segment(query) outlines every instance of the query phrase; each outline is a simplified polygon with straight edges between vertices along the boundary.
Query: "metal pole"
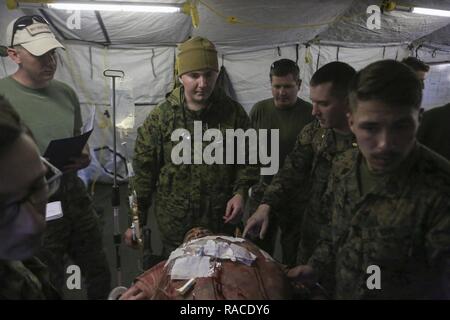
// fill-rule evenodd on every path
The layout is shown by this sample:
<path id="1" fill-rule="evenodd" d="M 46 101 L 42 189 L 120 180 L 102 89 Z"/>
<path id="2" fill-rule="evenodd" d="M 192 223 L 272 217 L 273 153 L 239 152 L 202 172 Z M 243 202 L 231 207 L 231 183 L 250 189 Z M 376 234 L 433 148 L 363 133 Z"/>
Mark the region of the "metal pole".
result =
<path id="1" fill-rule="evenodd" d="M 113 240 L 115 245 L 116 257 L 117 283 L 118 287 L 122 285 L 121 265 L 120 252 L 121 237 L 119 221 L 120 197 L 120 191 L 119 187 L 117 183 L 117 162 L 116 157 L 117 153 L 116 146 L 116 120 L 115 79 L 124 77 L 124 72 L 120 70 L 114 70 L 108 69 L 103 72 L 103 76 L 112 78 L 112 100 L 113 122 L 113 155 L 114 171 L 113 178 L 112 195 L 111 204 L 113 209 L 114 225 L 114 231 Z"/>

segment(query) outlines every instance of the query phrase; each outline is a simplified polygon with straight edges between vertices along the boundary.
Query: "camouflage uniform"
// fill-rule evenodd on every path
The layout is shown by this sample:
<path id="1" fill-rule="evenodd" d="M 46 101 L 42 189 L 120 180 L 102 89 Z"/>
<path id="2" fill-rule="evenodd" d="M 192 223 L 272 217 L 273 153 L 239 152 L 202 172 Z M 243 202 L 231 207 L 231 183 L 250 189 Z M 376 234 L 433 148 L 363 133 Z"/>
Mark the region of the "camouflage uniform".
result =
<path id="1" fill-rule="evenodd" d="M 335 297 L 339 299 L 393 299 L 450 298 L 450 163 L 418 143 L 414 150 L 395 173 L 386 176 L 362 197 L 361 193 L 358 170 L 362 157 L 358 150 L 350 150 L 335 160 L 324 200 L 326 204 L 323 212 L 331 215 L 331 222 L 324 230 L 320 243 L 308 263 L 320 274 L 327 272 L 327 268 L 332 266 L 336 280 Z M 366 283 L 371 273 L 366 270 L 371 265 L 378 265 L 381 271 L 381 290 L 369 290 Z"/>
<path id="2" fill-rule="evenodd" d="M 191 111 L 185 106 L 183 87 L 174 90 L 165 101 L 160 104 L 152 111 L 138 131 L 133 162 L 135 174 L 134 185 L 137 195 L 138 205 L 140 212 L 146 212 L 151 203 L 151 195 L 155 190 L 155 215 L 161 233 L 163 245 L 163 255 L 166 256 L 183 242 L 184 234 L 193 227 L 201 226 L 216 232 L 232 232 L 233 226 L 224 224 L 223 218 L 228 200 L 238 193 L 245 198 L 249 187 L 258 178 L 257 172 L 244 165 L 206 164 L 173 164 L 171 158 L 172 148 L 180 142 L 171 142 L 171 133 L 178 128 L 188 129 L 193 140 L 194 121 L 202 121 L 203 129 L 216 128 L 220 130 L 224 140 L 215 142 L 224 144 L 224 155 L 226 151 L 225 140 L 225 130 L 240 128 L 246 130 L 249 126 L 249 118 L 242 106 L 227 96 L 217 86 L 210 97 L 210 105 L 205 109 L 197 111 Z M 203 142 L 203 148 L 209 142 Z M 192 145 L 192 163 L 194 158 Z"/>
<path id="3" fill-rule="evenodd" d="M 102 234 L 99 224 L 99 219 L 93 207 L 93 202 L 80 178 L 73 173 L 63 175 L 59 192 L 48 201 L 61 201 L 64 218 L 47 222 L 47 226 L 44 236 L 44 245 L 37 256 L 49 266 L 51 281 L 58 289 L 62 289 L 65 284 L 66 273 L 64 268 L 66 263 L 65 257 L 66 253 L 74 263 L 80 267 L 81 274 L 84 278 L 87 292 L 87 298 L 91 300 L 106 299 L 110 291 L 111 274 L 105 252 L 102 245 Z"/>
<path id="4" fill-rule="evenodd" d="M 62 290 L 66 274 L 64 268 L 66 254 L 75 262 L 80 266 L 82 274 L 86 279 L 88 299 L 104 299 L 108 296 L 110 289 L 110 270 L 102 244 L 102 235 L 96 212 L 94 211 L 92 201 L 84 185 L 74 172 L 68 172 L 62 177 L 60 190 L 50 201 L 62 201 L 63 217 L 57 220 L 49 221 L 45 230 L 43 248 L 37 255 L 49 268 L 51 280 L 58 290 Z M 42 155 L 51 140 L 70 137 L 79 135 L 82 124 L 80 105 L 76 93 L 66 84 L 53 79 L 45 89 L 35 89 L 24 87 L 10 76 L 0 80 L 0 93 L 6 97 L 20 115 L 23 121 L 32 131 Z"/>
<path id="5" fill-rule="evenodd" d="M 0 260 L 0 300 L 27 300 L 60 299 L 60 298 L 56 290 L 49 281 L 47 269 L 38 259 L 33 257 L 33 258 L 23 261 L 10 261 Z"/>
<path id="6" fill-rule="evenodd" d="M 274 178 L 264 195 L 262 202 L 270 205 L 275 212 L 286 203 L 297 208 L 297 213 L 295 217 L 279 217 L 280 223 L 291 229 L 291 237 L 280 240 L 284 243 L 283 247 L 290 247 L 294 253 L 299 249 L 296 257 L 294 256 L 283 262 L 292 266 L 298 261 L 306 261 L 314 248 L 320 233 L 318 224 L 326 217 L 321 217 L 318 213 L 317 207 L 325 190 L 332 160 L 336 155 L 356 146 L 354 136 L 350 134 L 342 139 L 337 139 L 334 130 L 321 128 L 318 122 L 314 121 L 304 127 L 297 139 L 295 146 L 291 153 L 287 156 L 283 167 Z"/>

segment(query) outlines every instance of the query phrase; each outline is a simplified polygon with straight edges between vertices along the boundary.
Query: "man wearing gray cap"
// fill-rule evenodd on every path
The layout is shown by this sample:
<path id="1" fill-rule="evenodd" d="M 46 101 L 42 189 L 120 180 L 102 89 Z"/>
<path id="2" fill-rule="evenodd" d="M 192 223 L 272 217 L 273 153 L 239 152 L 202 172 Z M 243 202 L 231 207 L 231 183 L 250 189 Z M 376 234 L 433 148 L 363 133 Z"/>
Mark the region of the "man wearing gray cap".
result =
<path id="1" fill-rule="evenodd" d="M 20 115 L 25 123 L 32 131 L 42 155 L 51 140 L 79 135 L 82 122 L 79 102 L 76 93 L 66 84 L 53 79 L 57 64 L 55 50 L 64 46 L 57 41 L 45 19 L 40 16 L 23 16 L 10 23 L 7 30 L 6 43 L 8 56 L 19 66 L 14 74 L 0 80 L 0 93 L 8 99 Z M 93 204 L 82 182 L 77 176 L 77 171 L 89 165 L 90 159 L 87 147 L 81 155 L 62 168 L 64 174 L 59 192 L 48 201 L 61 201 L 64 218 L 48 222 L 44 240 L 44 250 L 38 255 L 49 267 L 51 278 L 57 288 L 61 289 L 65 281 L 64 258 L 66 254 L 81 268 L 81 273 L 86 279 L 88 299 L 105 299 L 110 289 L 110 271 L 102 245 L 102 237 Z"/>

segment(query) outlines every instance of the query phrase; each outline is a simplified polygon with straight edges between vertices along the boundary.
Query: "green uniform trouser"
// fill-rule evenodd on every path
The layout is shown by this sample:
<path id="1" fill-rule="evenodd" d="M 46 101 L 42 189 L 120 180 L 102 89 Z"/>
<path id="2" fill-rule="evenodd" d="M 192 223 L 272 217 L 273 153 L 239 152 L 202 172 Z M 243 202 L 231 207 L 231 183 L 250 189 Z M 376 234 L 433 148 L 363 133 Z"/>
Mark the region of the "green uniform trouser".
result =
<path id="1" fill-rule="evenodd" d="M 63 217 L 53 221 L 47 222 L 47 227 L 44 236 L 43 250 L 38 254 L 42 261 L 48 265 L 51 280 L 58 290 L 62 290 L 68 275 L 64 269 L 66 254 L 72 262 L 80 267 L 81 275 L 85 281 L 88 299 L 106 299 L 110 291 L 110 285 L 111 275 L 107 259 L 102 244 L 102 234 L 97 215 L 93 208 L 92 199 L 88 194 L 82 181 L 74 175 L 65 175 L 61 183 L 60 191 L 49 201 L 62 201 Z"/>

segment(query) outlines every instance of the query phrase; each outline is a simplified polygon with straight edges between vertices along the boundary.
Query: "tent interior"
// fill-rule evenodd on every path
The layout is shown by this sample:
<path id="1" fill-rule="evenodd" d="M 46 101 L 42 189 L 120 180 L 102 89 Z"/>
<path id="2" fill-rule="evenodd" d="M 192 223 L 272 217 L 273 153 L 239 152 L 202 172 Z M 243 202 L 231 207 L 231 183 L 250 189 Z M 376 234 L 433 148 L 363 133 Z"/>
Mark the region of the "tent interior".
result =
<path id="1" fill-rule="evenodd" d="M 67 50 L 58 50 L 58 67 L 55 78 L 69 84 L 79 96 L 85 127 L 93 123 L 94 131 L 89 141 L 92 157 L 92 164 L 79 174 L 93 192 L 96 206 L 102 214 L 104 225 L 104 243 L 107 248 L 113 276 L 112 287 L 116 286 L 115 271 L 116 267 L 112 236 L 112 210 L 109 200 L 113 166 L 112 143 L 112 93 L 111 79 L 103 76 L 105 69 L 116 69 L 124 71 L 124 77 L 117 80 L 115 93 L 118 140 L 117 144 L 118 178 L 121 184 L 121 231 L 127 227 L 127 179 L 124 159 L 132 157 L 136 130 L 152 109 L 173 88 L 175 59 L 178 44 L 193 36 L 204 36 L 216 44 L 219 55 L 219 66 L 225 67 L 230 94 L 249 111 L 257 101 L 271 97 L 269 67 L 276 59 L 287 58 L 297 61 L 300 68 L 302 83 L 299 96 L 309 102 L 309 81 L 316 69 L 331 61 L 344 61 L 358 70 L 375 61 L 383 59 L 400 60 L 408 56 L 417 57 L 431 66 L 425 86 L 422 108 L 428 109 L 450 103 L 450 17 L 441 17 L 394 10 L 379 12 L 379 28 L 368 28 L 375 11 L 367 11 L 371 5 L 381 6 L 382 1 L 366 0 L 280 0 L 276 1 L 264 0 L 201 0 L 195 1 L 198 12 L 198 27 L 194 27 L 192 17 L 183 13 L 172 14 L 94 11 L 74 11 L 21 8 L 8 11 L 5 0 L 0 0 L 0 44 L 6 45 L 6 28 L 13 19 L 25 14 L 40 14 L 48 20 L 56 36 L 64 45 Z M 137 254 L 122 244 L 123 282 L 127 286 L 137 274 Z M 407 5 L 445 10 L 450 10 L 450 0 L 408 0 Z M 18 68 L 8 57 L 2 57 L 0 65 L 0 79 L 11 74 Z M 157 3 L 184 3 L 179 0 L 161 0 Z M 154 247 L 158 247 L 157 231 L 153 233 Z M 78 293 L 68 292 L 67 297 L 81 297 Z"/>

